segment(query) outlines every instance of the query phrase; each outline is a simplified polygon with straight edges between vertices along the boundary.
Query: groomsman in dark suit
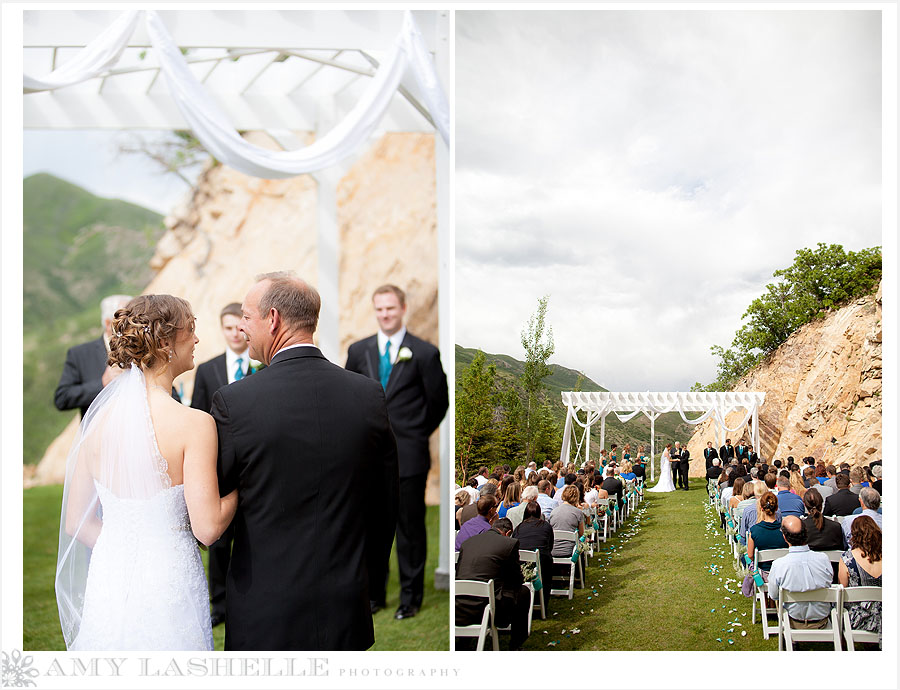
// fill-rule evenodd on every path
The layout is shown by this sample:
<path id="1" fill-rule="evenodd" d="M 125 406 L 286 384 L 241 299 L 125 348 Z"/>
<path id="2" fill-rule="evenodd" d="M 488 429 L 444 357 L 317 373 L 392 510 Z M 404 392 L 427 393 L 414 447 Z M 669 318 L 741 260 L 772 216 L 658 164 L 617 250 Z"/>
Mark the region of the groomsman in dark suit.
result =
<path id="1" fill-rule="evenodd" d="M 213 394 L 220 388 L 253 373 L 246 339 L 239 328 L 241 320 L 241 304 L 232 302 L 222 309 L 220 316 L 220 324 L 227 351 L 199 365 L 195 376 L 191 407 L 210 413 Z M 226 607 L 226 577 L 230 560 L 234 530 L 232 522 L 217 541 L 209 547 L 209 583 L 212 625 L 217 626 L 225 621 Z"/>
<path id="2" fill-rule="evenodd" d="M 107 365 L 112 320 L 116 311 L 124 306 L 132 299 L 128 295 L 112 295 L 104 298 L 100 305 L 102 323 L 104 331 L 101 337 L 73 347 L 68 350 L 62 373 L 54 397 L 56 408 L 62 411 L 79 408 L 82 419 L 90 405 L 103 388 L 125 370 Z"/>
<path id="3" fill-rule="evenodd" d="M 719 457 L 717 452 L 715 448 L 714 449 L 710 440 L 704 450 L 705 465 L 707 470 L 713 465 L 712 460 Z"/>
<path id="4" fill-rule="evenodd" d="M 731 443 L 731 439 L 726 439 L 725 443 L 719 450 L 719 456 L 722 461 L 723 468 L 727 466 L 735 456 L 735 450 Z"/>
<path id="5" fill-rule="evenodd" d="M 690 451 L 686 445 L 681 448 L 679 467 L 679 477 L 683 490 L 688 491 L 689 489 L 689 471 Z"/>
<path id="6" fill-rule="evenodd" d="M 740 463 L 749 460 L 749 448 L 747 444 L 746 444 L 742 439 L 736 449 L 736 457 Z"/>
<path id="7" fill-rule="evenodd" d="M 424 499 L 426 480 L 430 466 L 429 437 L 437 429 L 447 410 L 449 402 L 446 377 L 442 367 L 438 349 L 431 344 L 408 333 L 403 323 L 407 308 L 405 294 L 398 286 L 384 285 L 374 290 L 373 304 L 379 327 L 378 333 L 349 346 L 346 369 L 371 377 L 382 384 L 386 398 L 388 413 L 397 442 L 400 480 L 399 507 L 397 530 L 397 555 L 401 593 L 395 619 L 403 619 L 415 616 L 422 604 L 426 554 L 425 507 Z M 389 560 L 384 562 L 382 572 L 373 569 L 370 575 L 370 594 L 373 613 L 385 607 Z"/>

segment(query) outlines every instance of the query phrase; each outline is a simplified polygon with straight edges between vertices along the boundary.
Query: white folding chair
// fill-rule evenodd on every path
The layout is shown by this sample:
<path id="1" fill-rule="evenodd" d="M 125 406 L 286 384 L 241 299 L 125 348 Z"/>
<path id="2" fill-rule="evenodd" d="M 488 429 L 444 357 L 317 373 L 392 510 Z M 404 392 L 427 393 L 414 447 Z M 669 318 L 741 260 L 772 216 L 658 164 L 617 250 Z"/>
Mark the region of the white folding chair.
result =
<path id="1" fill-rule="evenodd" d="M 610 531 L 610 518 L 607 512 L 609 505 L 609 499 L 597 499 L 596 516 L 600 529 L 597 536 L 599 540 L 605 543 L 607 541 Z"/>
<path id="2" fill-rule="evenodd" d="M 779 650 L 793 651 L 793 643 L 797 641 L 833 641 L 835 651 L 841 651 L 840 613 L 842 600 L 843 588 L 839 585 L 832 585 L 831 587 L 818 589 L 805 592 L 792 592 L 783 588 L 779 588 L 778 601 L 778 617 L 780 625 L 779 638 Z M 825 628 L 819 629 L 797 629 L 791 628 L 789 616 L 783 605 L 792 602 L 828 602 L 833 605 Z"/>
<path id="3" fill-rule="evenodd" d="M 455 551 L 454 554 L 454 562 L 455 564 L 458 563 L 459 557 L 459 551 Z"/>
<path id="4" fill-rule="evenodd" d="M 849 612 L 845 607 L 842 617 L 842 628 L 848 651 L 855 651 L 855 642 L 864 642 L 881 643 L 881 633 L 855 629 L 851 625 Z M 843 604 L 868 601 L 882 601 L 882 588 L 870 586 L 844 587 L 843 594 Z"/>
<path id="5" fill-rule="evenodd" d="M 574 597 L 574 585 L 576 569 L 576 564 L 580 575 L 580 579 L 582 587 L 584 586 L 583 573 L 580 572 L 581 560 L 579 556 L 578 562 L 573 562 L 570 556 L 553 557 L 553 561 L 554 565 L 560 565 L 568 567 L 568 586 L 566 589 L 550 588 L 550 595 L 564 595 L 571 599 Z M 554 530 L 554 543 L 562 541 L 569 541 L 573 542 L 573 548 L 578 539 L 575 532 L 571 532 L 563 530 Z"/>
<path id="6" fill-rule="evenodd" d="M 540 616 L 542 620 L 546 619 L 546 604 L 544 594 L 547 585 L 544 581 L 541 569 L 539 551 L 535 550 L 531 551 L 519 549 L 519 558 L 520 562 L 535 563 L 537 576 L 542 585 L 541 589 L 535 592 L 532 584 L 532 598 L 533 603 L 531 613 L 529 615 L 529 633 L 531 629 L 531 621 L 533 610 L 536 606 L 540 611 Z"/>
<path id="7" fill-rule="evenodd" d="M 766 606 L 766 596 L 769 588 L 767 582 L 760 586 L 754 584 L 754 595 L 751 622 L 755 624 L 757 604 L 760 608 L 763 635 L 764 639 L 768 639 L 770 634 L 778 634 L 780 626 L 780 619 L 778 609 Z M 758 563 L 769 561 L 785 556 L 788 552 L 788 548 L 754 550 L 754 569 L 758 571 Z M 770 625 L 768 619 L 768 615 L 776 615 L 776 625 Z"/>
<path id="8" fill-rule="evenodd" d="M 463 626 L 458 625 L 454 626 L 454 636 L 459 637 L 478 637 L 477 651 L 483 651 L 485 639 L 489 631 L 491 635 L 493 651 L 499 651 L 498 635 L 495 621 L 496 609 L 493 578 L 487 582 L 468 580 L 455 580 L 455 597 L 463 596 L 482 597 L 487 599 L 481 623 Z"/>

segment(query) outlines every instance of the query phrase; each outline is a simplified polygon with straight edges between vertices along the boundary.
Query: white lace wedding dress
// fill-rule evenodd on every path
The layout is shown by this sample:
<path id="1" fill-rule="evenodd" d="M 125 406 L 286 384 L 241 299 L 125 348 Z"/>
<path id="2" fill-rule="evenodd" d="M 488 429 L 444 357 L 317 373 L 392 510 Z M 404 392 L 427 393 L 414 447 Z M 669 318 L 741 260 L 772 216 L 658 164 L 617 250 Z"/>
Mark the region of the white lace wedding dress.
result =
<path id="1" fill-rule="evenodd" d="M 213 650 L 207 583 L 197 543 L 192 532 L 182 484 L 171 486 L 167 463 L 158 451 L 143 376 L 136 366 L 106 387 L 88 411 L 67 464 L 56 586 L 61 625 L 69 651 L 148 651 Z"/>
<path id="2" fill-rule="evenodd" d="M 671 492 L 676 490 L 671 474 L 671 469 L 670 456 L 668 450 L 664 450 L 662 456 L 661 461 L 660 478 L 654 487 L 646 490 L 649 492 Z"/>

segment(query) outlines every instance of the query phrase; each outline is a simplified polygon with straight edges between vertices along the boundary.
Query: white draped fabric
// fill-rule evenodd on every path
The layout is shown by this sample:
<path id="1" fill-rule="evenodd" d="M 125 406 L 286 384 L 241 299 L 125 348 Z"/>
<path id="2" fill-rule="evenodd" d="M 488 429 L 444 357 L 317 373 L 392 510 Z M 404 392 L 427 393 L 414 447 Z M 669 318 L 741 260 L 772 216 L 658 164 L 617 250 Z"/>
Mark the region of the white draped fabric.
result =
<path id="1" fill-rule="evenodd" d="M 330 131 L 309 146 L 293 151 L 273 151 L 259 147 L 244 140 L 193 74 L 156 11 L 127 12 L 65 65 L 40 79 L 24 76 L 25 93 L 64 87 L 99 76 L 114 64 L 127 44 L 142 15 L 146 17 L 148 33 L 175 102 L 197 138 L 208 152 L 221 162 L 245 174 L 268 179 L 289 177 L 328 168 L 353 154 L 368 140 L 381 120 L 405 74 L 411 70 L 434 122 L 444 141 L 449 142 L 449 106 L 422 36 L 410 11 L 405 11 L 401 30 L 394 42 L 389 56 L 379 67 L 360 100 L 348 115 Z"/>

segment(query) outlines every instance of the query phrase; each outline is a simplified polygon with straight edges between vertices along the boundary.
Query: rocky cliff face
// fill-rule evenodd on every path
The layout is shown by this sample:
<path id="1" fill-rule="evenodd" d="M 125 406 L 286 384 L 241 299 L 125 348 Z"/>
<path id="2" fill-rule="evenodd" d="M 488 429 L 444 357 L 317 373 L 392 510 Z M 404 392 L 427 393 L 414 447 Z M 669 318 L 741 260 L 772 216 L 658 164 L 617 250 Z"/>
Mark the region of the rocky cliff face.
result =
<path id="1" fill-rule="evenodd" d="M 808 455 L 836 464 L 847 461 L 851 466 L 867 464 L 882 457 L 882 296 L 880 286 L 877 294 L 857 300 L 845 307 L 799 329 L 763 363 L 737 383 L 735 391 L 764 391 L 767 397 L 759 415 L 761 456 L 766 460 L 781 459 L 791 455 L 797 460 Z M 715 444 L 715 421 L 709 420 L 698 426 L 688 445 L 692 457 L 691 476 L 705 476 L 702 451 L 709 439 Z M 729 426 L 739 424 L 744 412 L 734 412 L 726 419 Z M 735 444 L 743 432 L 731 432 L 729 436 Z M 750 431 L 748 426 L 743 433 L 749 441 Z"/>
<path id="2" fill-rule="evenodd" d="M 276 181 L 252 178 L 220 165 L 205 171 L 192 193 L 165 220 L 166 229 L 150 265 L 159 272 L 143 292 L 177 294 L 190 302 L 197 317 L 198 344 L 195 359 L 198 364 L 221 353 L 224 347 L 217 317 L 224 304 L 242 301 L 256 274 L 277 270 L 292 270 L 315 286 L 317 282 L 317 182 L 309 175 Z M 433 134 L 385 134 L 347 170 L 337 186 L 337 220 L 339 231 L 340 358 L 337 364 L 344 365 L 349 344 L 376 331 L 371 303 L 373 288 L 390 281 L 408 292 L 408 327 L 412 333 L 438 344 L 438 262 Z M 35 472 L 34 483 L 54 483 L 63 481 L 65 457 L 75 432 L 74 423 L 52 444 Z M 432 440 L 433 469 L 428 494 L 437 500 L 436 438 Z M 265 134 L 253 133 L 247 136 L 258 145 L 277 148 Z M 179 377 L 186 396 L 191 396 L 194 371 Z"/>

